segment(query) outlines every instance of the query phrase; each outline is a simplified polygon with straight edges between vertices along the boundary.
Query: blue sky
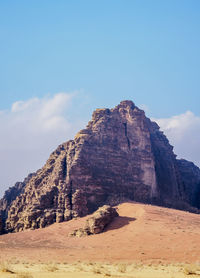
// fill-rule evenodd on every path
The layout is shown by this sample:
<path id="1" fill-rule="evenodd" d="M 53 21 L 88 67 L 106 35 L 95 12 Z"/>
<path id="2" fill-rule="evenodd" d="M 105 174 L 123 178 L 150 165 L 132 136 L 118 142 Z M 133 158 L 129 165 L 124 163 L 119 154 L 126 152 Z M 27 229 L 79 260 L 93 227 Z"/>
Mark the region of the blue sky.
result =
<path id="1" fill-rule="evenodd" d="M 132 99 L 138 106 L 145 107 L 148 116 L 159 120 L 164 130 L 174 145 L 179 156 L 183 155 L 200 165 L 200 150 L 197 143 L 199 139 L 200 95 L 200 0 L 169 0 L 165 1 L 157 0 L 73 0 L 14 1 L 0 1 L 0 117 L 1 129 L 5 136 L 4 141 L 0 140 L 2 147 L 0 151 L 4 172 L 3 183 L 11 184 L 16 178 L 20 179 L 27 173 L 40 167 L 48 157 L 49 151 L 54 149 L 58 143 L 73 137 L 76 131 L 88 121 L 93 110 L 98 107 L 112 107 L 118 104 L 121 100 Z M 55 122 L 55 117 L 59 118 L 56 137 L 54 128 L 42 138 L 42 133 L 27 134 L 26 128 L 36 124 L 33 114 L 45 108 L 55 101 L 58 109 L 62 97 L 66 107 L 51 114 L 49 123 Z M 6 170 L 11 164 L 8 153 L 10 149 L 15 149 L 16 157 L 23 153 L 21 166 L 10 180 L 7 174 L 11 171 Z M 7 143 L 7 137 L 13 137 L 7 126 L 14 126 L 15 134 L 18 141 Z M 192 152 L 190 149 L 184 150 L 184 143 L 195 138 Z M 31 150 L 29 139 L 35 136 L 39 139 L 32 142 Z M 48 146 L 45 141 L 50 135 L 52 139 Z M 74 96 L 69 99 L 61 92 Z M 61 122 L 66 124 L 62 133 Z M 182 127 L 187 122 L 187 129 Z M 34 165 L 27 161 L 35 161 Z M 22 138 L 28 138 L 25 143 Z M 27 147 L 31 153 L 28 156 Z M 35 154 L 38 149 L 38 159 Z M 188 139 L 189 132 L 192 137 Z M 43 139 L 45 144 L 40 144 Z M 45 118 L 44 127 L 47 123 Z"/>
<path id="2" fill-rule="evenodd" d="M 150 1 L 138 0 L 106 0 L 96 1 L 92 0 L 24 1 L 8 1 L 0 1 L 0 36 L 1 40 L 0 49 L 1 56 L 0 71 L 0 109 L 8 108 L 14 101 L 62 91 L 82 90 L 90 97 L 91 107 L 102 106 L 112 106 L 124 99 L 133 99 L 138 105 L 145 103 L 150 109 L 152 115 L 156 117 L 164 117 L 177 113 L 181 113 L 188 109 L 199 115 L 200 83 L 199 75 L 200 59 L 200 1 L 196 0 Z"/>

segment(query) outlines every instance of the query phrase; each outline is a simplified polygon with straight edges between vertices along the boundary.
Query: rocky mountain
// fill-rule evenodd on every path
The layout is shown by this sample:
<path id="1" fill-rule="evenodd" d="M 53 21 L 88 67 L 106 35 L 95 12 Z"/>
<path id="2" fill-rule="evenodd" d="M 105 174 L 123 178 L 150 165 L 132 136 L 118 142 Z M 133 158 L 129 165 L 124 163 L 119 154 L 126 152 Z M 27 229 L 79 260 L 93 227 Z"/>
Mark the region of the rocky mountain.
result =
<path id="1" fill-rule="evenodd" d="M 55 222 L 67 221 L 75 217 L 80 217 L 91 213 L 104 204 L 113 205 L 126 200 L 133 200 L 146 203 L 154 203 L 159 205 L 189 210 L 197 212 L 200 207 L 200 169 L 193 164 L 184 160 L 177 160 L 172 147 L 163 133 L 159 130 L 159 126 L 146 117 L 144 112 L 135 106 L 132 101 L 123 101 L 113 109 L 99 109 L 95 110 L 87 127 L 79 132 L 74 139 L 60 145 L 50 156 L 43 168 L 31 175 L 22 183 L 18 183 L 6 192 L 0 203 L 1 219 L 0 225 L 1 233 L 5 232 L 20 231 L 26 229 L 34 229 L 47 226 Z"/>

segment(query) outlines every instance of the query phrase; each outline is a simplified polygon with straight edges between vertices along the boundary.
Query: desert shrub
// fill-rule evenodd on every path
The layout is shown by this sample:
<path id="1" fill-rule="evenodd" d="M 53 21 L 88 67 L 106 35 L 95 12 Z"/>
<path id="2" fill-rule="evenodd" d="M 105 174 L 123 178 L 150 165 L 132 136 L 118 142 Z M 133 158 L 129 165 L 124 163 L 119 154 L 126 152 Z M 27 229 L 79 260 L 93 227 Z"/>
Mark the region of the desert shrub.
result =
<path id="1" fill-rule="evenodd" d="M 125 264 L 118 264 L 117 267 L 118 272 L 125 273 L 127 269 L 127 265 Z"/>
<path id="2" fill-rule="evenodd" d="M 200 274 L 200 266 L 195 264 L 191 264 L 186 266 L 185 266 L 183 270 L 184 274 L 189 275 L 195 275 Z"/>
<path id="3" fill-rule="evenodd" d="M 80 264 L 79 263 L 76 267 L 77 270 L 79 271 L 83 271 L 84 269 L 82 265 Z"/>
<path id="4" fill-rule="evenodd" d="M 93 265 L 95 263 L 91 262 L 88 262 L 87 265 Z"/>
<path id="5" fill-rule="evenodd" d="M 101 274 L 102 272 L 102 270 L 100 266 L 97 265 L 92 268 L 92 272 L 95 274 Z"/>
<path id="6" fill-rule="evenodd" d="M 29 273 L 18 273 L 16 277 L 17 278 L 33 278 L 33 276 Z"/>
<path id="7" fill-rule="evenodd" d="M 10 273 L 14 273 L 14 272 L 11 267 L 8 263 L 1 263 L 0 266 L 0 272 Z"/>
<path id="8" fill-rule="evenodd" d="M 107 270 L 105 270 L 101 273 L 106 277 L 110 277 L 111 275 L 111 273 Z"/>
<path id="9" fill-rule="evenodd" d="M 44 266 L 44 269 L 49 272 L 54 272 L 58 270 L 58 267 L 54 264 L 48 264 Z"/>

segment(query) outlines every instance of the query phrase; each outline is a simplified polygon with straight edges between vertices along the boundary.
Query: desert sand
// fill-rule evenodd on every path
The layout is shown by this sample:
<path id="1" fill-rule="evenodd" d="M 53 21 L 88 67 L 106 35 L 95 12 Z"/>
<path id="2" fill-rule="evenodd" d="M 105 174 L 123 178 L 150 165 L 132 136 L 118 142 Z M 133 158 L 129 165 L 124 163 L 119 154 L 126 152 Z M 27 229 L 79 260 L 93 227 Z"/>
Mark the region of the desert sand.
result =
<path id="1" fill-rule="evenodd" d="M 184 277 L 190 274 L 194 277 L 200 275 L 200 215 L 182 211 L 131 202 L 122 204 L 117 207 L 119 215 L 106 229 L 104 233 L 100 234 L 82 237 L 70 237 L 68 234 L 75 229 L 83 226 L 87 217 L 76 219 L 66 222 L 60 223 L 56 223 L 44 229 L 32 230 L 28 230 L 20 233 L 10 234 L 0 236 L 0 254 L 1 268 L 0 277 L 18 277 L 24 278 L 32 277 L 36 278 L 43 277 L 55 278 L 74 277 L 103 277 L 107 276 L 114 277 L 167 277 Z"/>

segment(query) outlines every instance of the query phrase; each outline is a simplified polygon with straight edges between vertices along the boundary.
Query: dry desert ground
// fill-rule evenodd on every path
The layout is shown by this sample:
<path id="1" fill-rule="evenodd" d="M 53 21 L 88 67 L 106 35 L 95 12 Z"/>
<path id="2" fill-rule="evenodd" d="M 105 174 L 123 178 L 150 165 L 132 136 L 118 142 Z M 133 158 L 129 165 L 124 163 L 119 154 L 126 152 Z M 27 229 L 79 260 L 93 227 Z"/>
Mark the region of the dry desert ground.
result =
<path id="1" fill-rule="evenodd" d="M 78 238 L 69 236 L 69 233 L 75 229 L 83 226 L 87 217 L 75 219 L 67 222 L 53 224 L 47 228 L 3 235 L 0 236 L 0 278 L 65 278 L 86 278 L 107 277 L 158 278 L 200 277 L 200 215 L 182 211 L 131 202 L 119 204 L 117 208 L 119 215 L 106 229 L 104 233 L 88 236 Z"/>

